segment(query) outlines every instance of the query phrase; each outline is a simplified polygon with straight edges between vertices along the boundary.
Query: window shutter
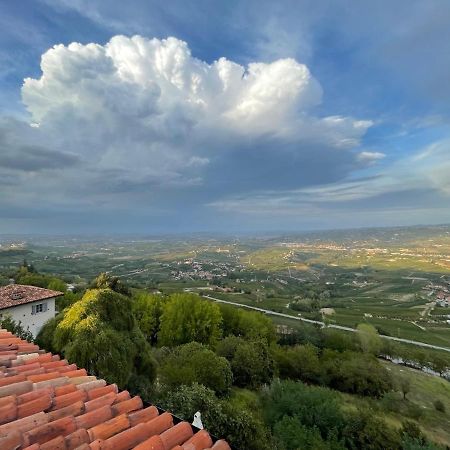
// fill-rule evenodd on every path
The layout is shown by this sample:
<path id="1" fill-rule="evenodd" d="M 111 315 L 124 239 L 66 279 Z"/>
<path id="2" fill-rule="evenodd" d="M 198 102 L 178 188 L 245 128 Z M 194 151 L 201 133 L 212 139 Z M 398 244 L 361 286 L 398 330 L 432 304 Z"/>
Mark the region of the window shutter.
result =
<path id="1" fill-rule="evenodd" d="M 48 308 L 47 305 L 46 301 L 44 304 L 43 302 L 43 305 L 42 312 L 46 312 Z"/>
<path id="2" fill-rule="evenodd" d="M 32 305 L 32 315 L 36 314 L 36 305 Z"/>

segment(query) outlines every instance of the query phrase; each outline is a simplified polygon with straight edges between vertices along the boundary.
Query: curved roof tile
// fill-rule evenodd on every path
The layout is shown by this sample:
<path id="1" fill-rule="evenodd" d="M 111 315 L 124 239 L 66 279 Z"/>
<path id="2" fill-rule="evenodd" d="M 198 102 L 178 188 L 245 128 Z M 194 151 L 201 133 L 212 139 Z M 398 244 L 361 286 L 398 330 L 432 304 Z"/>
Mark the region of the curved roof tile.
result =
<path id="1" fill-rule="evenodd" d="M 85 370 L 42 350 L 36 345 L 22 340 L 5 330 L 0 330 L 0 449 L 5 450 L 151 450 L 232 450 L 224 440 L 214 442 L 208 431 L 196 429 L 186 422 L 179 422 L 174 416 L 151 405 L 146 407 L 139 396 L 131 397 L 127 391 L 119 392 L 116 385 L 109 385 L 103 380 L 88 375 Z"/>

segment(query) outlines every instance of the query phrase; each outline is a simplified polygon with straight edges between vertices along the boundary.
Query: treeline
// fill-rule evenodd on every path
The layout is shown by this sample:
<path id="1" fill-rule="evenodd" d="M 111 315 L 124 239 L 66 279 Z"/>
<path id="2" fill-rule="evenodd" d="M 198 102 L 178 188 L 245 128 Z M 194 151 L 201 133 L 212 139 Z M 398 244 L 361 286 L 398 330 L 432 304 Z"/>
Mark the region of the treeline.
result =
<path id="1" fill-rule="evenodd" d="M 450 352 L 448 355 L 442 351 L 429 348 L 425 349 L 414 345 L 406 344 L 379 337 L 376 329 L 370 325 L 362 324 L 358 328 L 365 330 L 371 346 L 370 352 L 381 359 L 394 360 L 406 366 L 421 370 L 427 369 L 436 373 L 443 377 L 447 377 L 450 370 Z M 338 330 L 327 328 L 320 328 L 309 325 L 305 325 L 298 329 L 292 329 L 287 333 L 279 335 L 278 343 L 283 346 L 293 346 L 299 344 L 312 344 L 320 349 L 331 349 L 340 352 L 350 351 L 359 352 L 363 352 L 367 350 L 367 342 L 365 348 L 361 341 L 361 333 L 342 332 Z M 367 330 L 371 331 L 367 335 Z"/>
<path id="2" fill-rule="evenodd" d="M 394 379 L 376 357 L 383 343 L 373 328 L 363 326 L 354 336 L 324 332 L 309 342 L 299 336 L 279 338 L 271 320 L 264 315 L 210 302 L 194 294 L 182 293 L 165 296 L 130 290 L 117 279 L 103 274 L 94 281 L 81 299 L 68 306 L 46 324 L 36 340 L 42 347 L 63 354 L 68 360 L 113 383 L 188 420 L 201 410 L 203 423 L 213 434 L 226 437 L 236 448 L 245 450 L 372 449 L 404 450 L 437 448 L 427 440 L 415 422 L 407 419 L 399 429 L 389 425 L 368 407 L 356 410 L 346 408 L 339 391 L 374 398 L 385 398 L 396 390 L 406 398 L 411 387 Z M 415 419 L 406 410 L 404 418 Z M 287 346 L 287 339 L 296 339 Z"/>

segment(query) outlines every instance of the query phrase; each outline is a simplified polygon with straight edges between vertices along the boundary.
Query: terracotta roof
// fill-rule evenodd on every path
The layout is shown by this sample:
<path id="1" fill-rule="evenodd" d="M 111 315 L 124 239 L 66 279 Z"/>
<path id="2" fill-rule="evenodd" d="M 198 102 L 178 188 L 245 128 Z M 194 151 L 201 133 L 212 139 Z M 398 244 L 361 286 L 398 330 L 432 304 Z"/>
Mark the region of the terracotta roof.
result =
<path id="1" fill-rule="evenodd" d="M 14 306 L 55 297 L 63 295 L 63 293 L 61 292 L 28 285 L 11 284 L 11 285 L 0 287 L 0 309 L 8 308 Z"/>
<path id="2" fill-rule="evenodd" d="M 230 446 L 223 440 L 215 442 L 206 430 L 199 430 L 152 405 L 144 405 L 140 397 L 131 397 L 127 390 L 119 392 L 115 384 L 109 385 L 103 380 L 87 374 L 85 370 L 42 350 L 36 345 L 25 341 L 4 330 L 0 330 L 0 450 L 132 450 L 230 450 Z"/>

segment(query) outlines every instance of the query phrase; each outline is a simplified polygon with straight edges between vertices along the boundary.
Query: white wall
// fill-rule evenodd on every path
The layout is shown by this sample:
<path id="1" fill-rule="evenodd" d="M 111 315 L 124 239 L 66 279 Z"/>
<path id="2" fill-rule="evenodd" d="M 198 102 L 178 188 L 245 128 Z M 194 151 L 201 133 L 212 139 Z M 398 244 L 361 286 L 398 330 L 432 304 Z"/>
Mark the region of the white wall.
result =
<path id="1" fill-rule="evenodd" d="M 56 313 L 55 306 L 55 298 L 51 298 L 49 299 L 36 301 L 0 310 L 0 314 L 4 316 L 7 314 L 11 315 L 14 321 L 21 322 L 24 329 L 28 327 L 35 338 L 42 327 L 49 319 L 54 317 Z M 47 311 L 34 314 L 32 314 L 32 306 L 42 303 L 47 303 Z"/>

